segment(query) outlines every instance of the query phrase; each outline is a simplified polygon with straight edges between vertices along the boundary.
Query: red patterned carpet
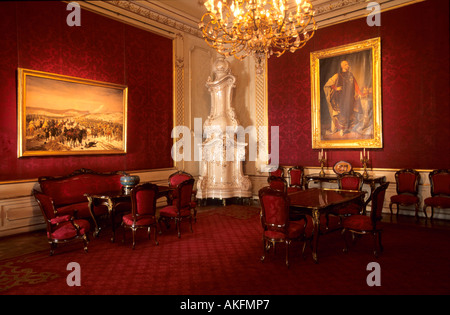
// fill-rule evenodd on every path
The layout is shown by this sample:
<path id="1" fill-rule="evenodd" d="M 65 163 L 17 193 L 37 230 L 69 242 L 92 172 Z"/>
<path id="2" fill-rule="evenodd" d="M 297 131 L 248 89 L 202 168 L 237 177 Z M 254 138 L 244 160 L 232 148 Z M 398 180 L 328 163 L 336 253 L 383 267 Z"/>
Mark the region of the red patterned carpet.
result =
<path id="1" fill-rule="evenodd" d="M 386 223 L 383 235 L 384 253 L 376 260 L 372 254 L 372 237 L 364 237 L 349 248 L 348 254 L 342 253 L 343 241 L 339 232 L 321 237 L 319 247 L 319 264 L 314 264 L 311 257 L 311 251 L 307 248 L 306 259 L 301 258 L 301 243 L 294 244 L 290 252 L 291 265 L 288 270 L 284 264 L 284 247 L 278 246 L 276 254 L 270 253 L 264 263 L 260 262 L 262 247 L 259 208 L 232 205 L 199 212 L 191 234 L 188 222 L 181 225 L 182 239 L 177 238 L 174 226 L 159 235 L 159 246 L 148 240 L 145 231 L 139 231 L 135 250 L 131 250 L 131 235 L 127 233 L 127 241 L 122 243 L 122 229 L 117 232 L 116 243 L 110 243 L 108 231 L 103 231 L 99 238 L 91 239 L 87 255 L 79 243 L 59 247 L 53 257 L 46 251 L 0 261 L 0 294 L 7 295 L 19 294 L 32 295 L 74 294 L 121 295 L 145 294 L 154 295 L 238 295 L 383 294 L 450 294 L 450 280 L 450 232 L 446 230 Z M 366 269 L 368 262 L 377 261 L 381 268 L 381 287 L 369 287 L 365 281 L 369 273 Z M 66 266 L 71 262 L 77 262 L 81 268 L 81 286 L 69 287 L 65 281 L 69 273 Z"/>

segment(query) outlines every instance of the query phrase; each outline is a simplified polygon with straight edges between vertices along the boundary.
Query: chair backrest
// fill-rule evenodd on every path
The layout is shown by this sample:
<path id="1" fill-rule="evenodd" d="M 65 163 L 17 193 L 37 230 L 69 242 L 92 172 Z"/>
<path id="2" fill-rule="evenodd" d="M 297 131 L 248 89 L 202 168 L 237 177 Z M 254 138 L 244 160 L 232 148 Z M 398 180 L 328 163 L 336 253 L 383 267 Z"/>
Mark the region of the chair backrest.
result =
<path id="1" fill-rule="evenodd" d="M 169 176 L 168 181 L 169 187 L 176 187 L 181 183 L 185 181 L 193 178 L 194 177 L 190 174 L 180 170 L 174 173 Z"/>
<path id="2" fill-rule="evenodd" d="M 176 200 L 176 204 L 178 211 L 185 210 L 189 208 L 190 208 L 191 202 L 191 198 L 195 180 L 193 179 L 189 179 L 184 181 L 177 186 L 177 194 L 178 198 Z"/>
<path id="3" fill-rule="evenodd" d="M 374 191 L 372 195 L 372 201 L 371 212 L 370 214 L 373 225 L 375 227 L 377 221 L 381 220 L 382 216 L 382 212 L 384 204 L 385 196 L 386 191 L 390 183 L 386 182 L 377 187 Z"/>
<path id="4" fill-rule="evenodd" d="M 276 190 L 283 192 L 286 192 L 287 190 L 287 182 L 283 177 L 273 176 L 269 176 L 268 179 L 269 186 L 273 189 Z"/>
<path id="5" fill-rule="evenodd" d="M 364 182 L 363 177 L 360 173 L 351 171 L 352 172 L 347 172 L 343 173 L 338 176 L 338 185 L 339 189 L 350 190 L 356 190 L 361 191 Z"/>
<path id="6" fill-rule="evenodd" d="M 270 176 L 284 177 L 284 168 L 280 166 L 277 167 L 277 168 L 271 171 L 270 170 L 269 176 Z"/>
<path id="7" fill-rule="evenodd" d="M 429 173 L 429 177 L 431 188 L 431 195 L 434 196 L 442 195 L 443 196 L 450 196 L 450 170 L 448 169 L 438 169 L 440 170 L 435 170 Z"/>
<path id="8" fill-rule="evenodd" d="M 278 190 L 275 190 L 269 187 L 264 187 L 259 190 L 259 198 L 261 206 L 262 211 L 261 216 L 262 223 L 264 230 L 268 230 L 280 232 L 287 234 L 287 231 L 289 223 L 289 208 L 290 202 L 289 198 L 286 193 Z"/>
<path id="9" fill-rule="evenodd" d="M 299 187 L 303 188 L 304 176 L 304 170 L 302 166 L 293 166 L 295 167 L 291 167 L 288 171 L 289 179 L 289 186 L 292 187 Z"/>
<path id="10" fill-rule="evenodd" d="M 33 194 L 40 208 L 45 220 L 48 221 L 55 218 L 56 217 L 55 208 L 52 199 L 43 193 L 35 189 L 34 188 L 33 193 Z"/>
<path id="11" fill-rule="evenodd" d="M 407 194 L 418 195 L 418 189 L 420 178 L 420 174 L 416 170 L 410 169 L 403 169 L 395 172 L 396 186 L 397 194 Z"/>
<path id="12" fill-rule="evenodd" d="M 133 217 L 143 215 L 155 215 L 156 209 L 156 203 L 158 191 L 158 186 L 154 184 L 150 183 L 146 183 L 135 186 L 131 191 L 132 213 Z"/>

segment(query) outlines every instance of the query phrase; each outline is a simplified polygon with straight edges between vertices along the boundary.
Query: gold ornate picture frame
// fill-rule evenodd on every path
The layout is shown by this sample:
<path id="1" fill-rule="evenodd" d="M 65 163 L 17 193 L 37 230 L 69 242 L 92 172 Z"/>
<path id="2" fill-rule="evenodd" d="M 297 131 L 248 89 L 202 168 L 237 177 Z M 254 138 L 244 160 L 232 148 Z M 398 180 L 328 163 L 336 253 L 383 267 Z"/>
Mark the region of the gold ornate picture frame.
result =
<path id="1" fill-rule="evenodd" d="M 121 154 L 126 153 L 127 136 L 127 87 L 122 85 L 84 79 L 43 72 L 19 68 L 18 73 L 18 157 L 35 156 L 107 154 Z"/>
<path id="2" fill-rule="evenodd" d="M 382 115 L 381 92 L 381 42 L 379 37 L 367 40 L 310 53 L 311 72 L 312 128 L 312 148 L 382 148 Z"/>

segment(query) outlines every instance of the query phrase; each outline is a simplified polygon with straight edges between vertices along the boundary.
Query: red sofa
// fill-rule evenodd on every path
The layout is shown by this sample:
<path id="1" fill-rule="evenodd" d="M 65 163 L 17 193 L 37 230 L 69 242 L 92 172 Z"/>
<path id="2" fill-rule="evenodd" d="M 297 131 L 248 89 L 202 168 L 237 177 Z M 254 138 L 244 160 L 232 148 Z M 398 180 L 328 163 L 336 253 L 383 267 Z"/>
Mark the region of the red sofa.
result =
<path id="1" fill-rule="evenodd" d="M 38 179 L 42 193 L 34 193 L 35 197 L 39 200 L 39 204 L 44 207 L 53 207 L 53 209 L 47 209 L 55 212 L 58 216 L 67 215 L 73 215 L 76 209 L 76 218 L 86 218 L 96 220 L 96 217 L 106 214 L 108 210 L 106 206 L 100 205 L 94 206 L 94 219 L 90 214 L 87 197 L 83 195 L 86 193 L 93 194 L 98 194 L 109 191 L 118 191 L 123 189 L 119 178 L 125 174 L 122 172 L 100 173 L 87 169 L 80 169 L 67 176 L 53 177 L 41 177 Z"/>

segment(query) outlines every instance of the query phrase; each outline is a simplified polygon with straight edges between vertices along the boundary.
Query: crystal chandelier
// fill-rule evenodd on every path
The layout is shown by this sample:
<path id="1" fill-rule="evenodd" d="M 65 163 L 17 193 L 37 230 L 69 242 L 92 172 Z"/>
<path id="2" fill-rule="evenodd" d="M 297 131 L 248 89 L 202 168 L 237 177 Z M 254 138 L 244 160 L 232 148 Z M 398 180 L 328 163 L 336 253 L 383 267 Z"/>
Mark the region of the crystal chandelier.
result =
<path id="1" fill-rule="evenodd" d="M 315 13 L 309 0 L 206 0 L 205 5 L 207 12 L 203 16 L 199 25 L 206 42 L 219 53 L 226 57 L 233 56 L 240 61 L 250 55 L 255 58 L 257 72 L 262 73 L 265 59 L 274 54 L 279 57 L 287 51 L 294 52 L 304 46 L 308 40 L 312 38 L 317 27 L 314 18 Z M 293 4 L 289 7 L 288 2 Z"/>

